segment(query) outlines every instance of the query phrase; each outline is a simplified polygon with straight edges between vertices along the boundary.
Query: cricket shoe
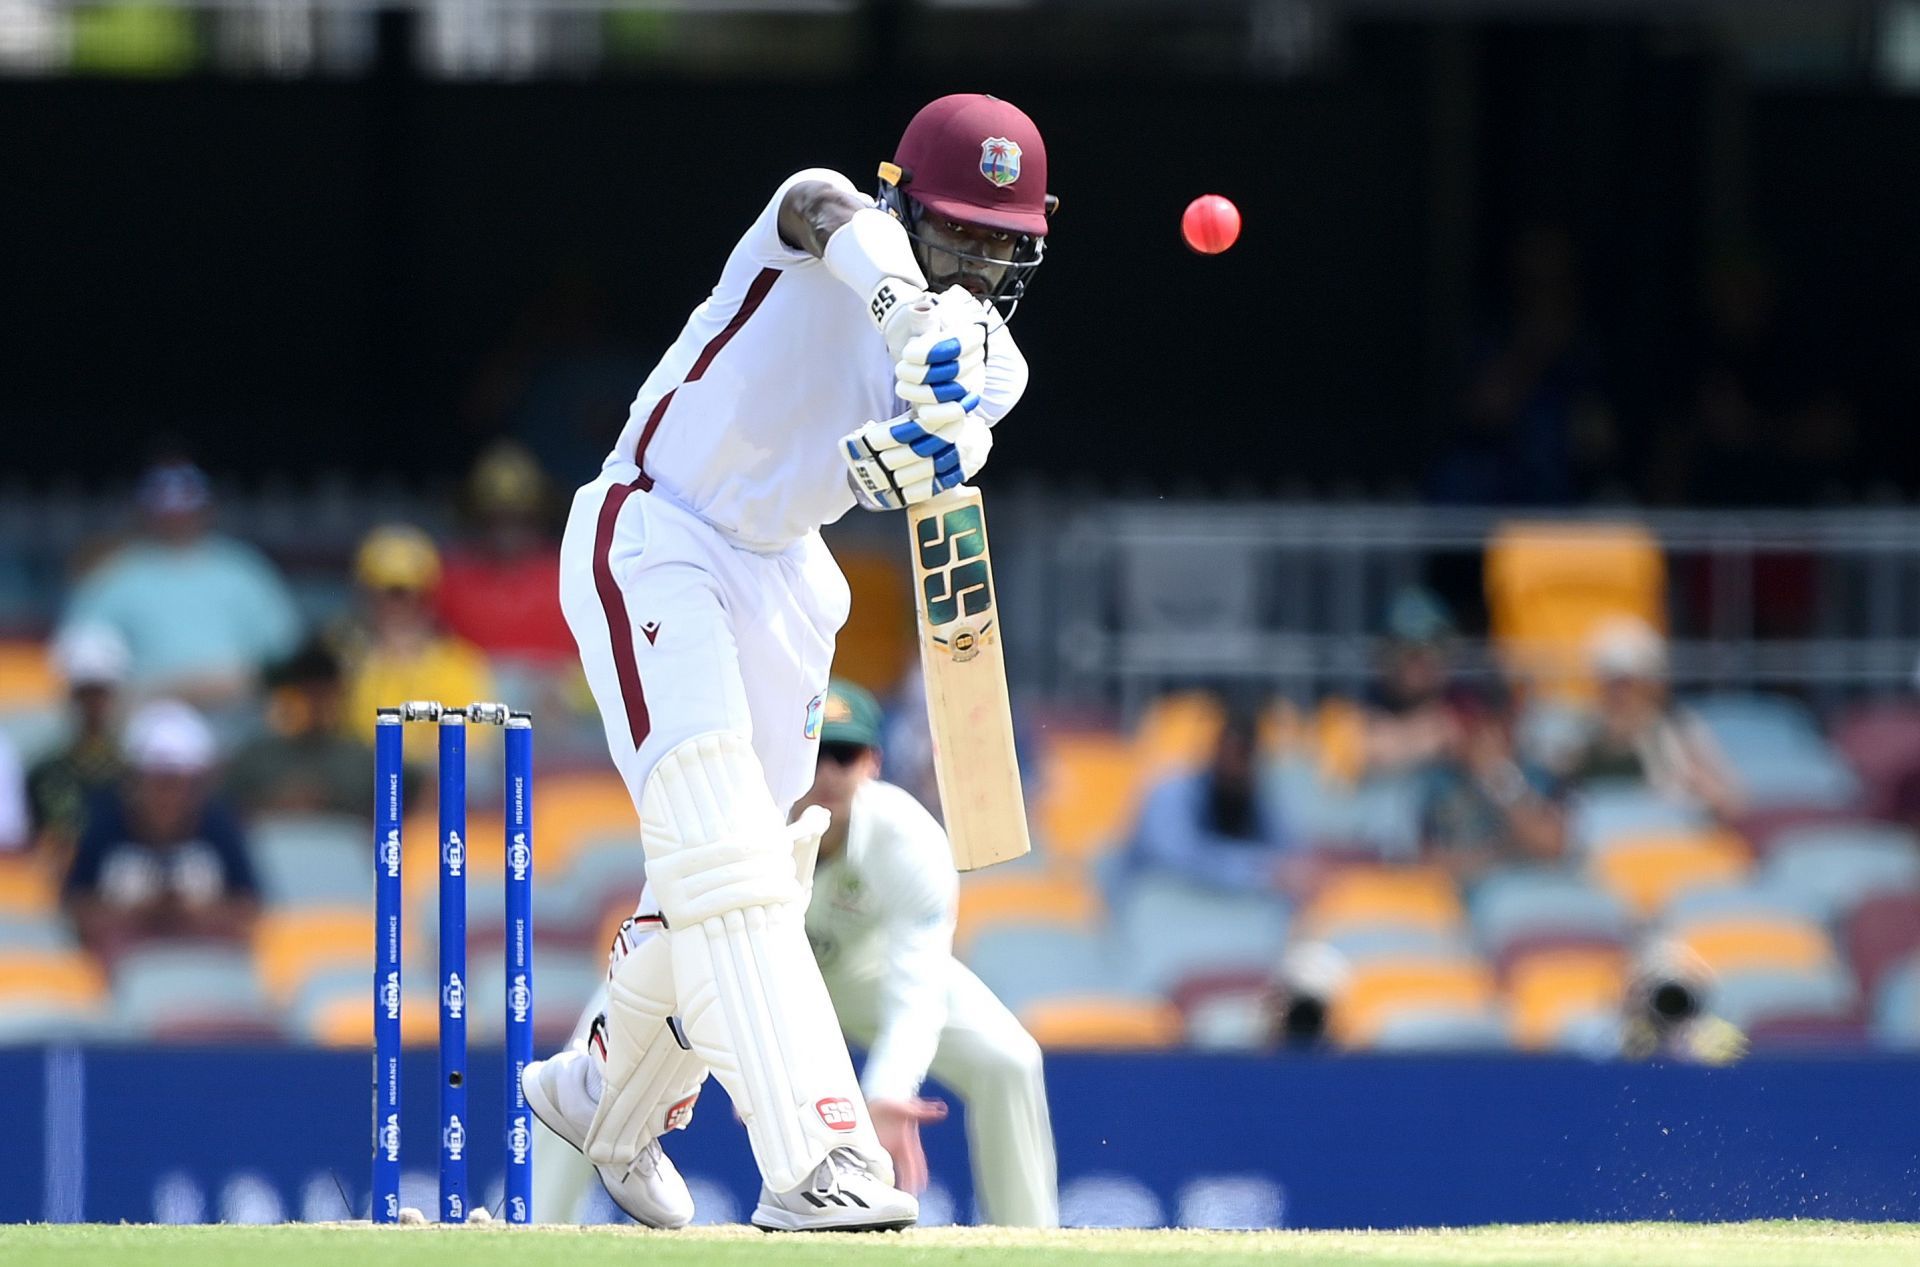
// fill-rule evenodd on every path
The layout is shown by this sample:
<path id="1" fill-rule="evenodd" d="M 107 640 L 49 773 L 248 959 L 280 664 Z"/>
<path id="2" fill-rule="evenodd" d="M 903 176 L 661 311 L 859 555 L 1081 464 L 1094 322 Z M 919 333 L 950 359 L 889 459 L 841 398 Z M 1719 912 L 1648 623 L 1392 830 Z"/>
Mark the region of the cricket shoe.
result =
<path id="1" fill-rule="evenodd" d="M 668 1229 L 686 1226 L 694 1215 L 694 1204 L 686 1183 L 656 1139 L 650 1140 L 629 1166 L 595 1164 L 597 1173 L 614 1203 L 637 1221 L 651 1228 Z M 593 1121 L 596 1106 L 588 1095 L 585 1078 L 586 1062 L 592 1058 L 586 1051 L 568 1049 L 547 1060 L 528 1063 L 520 1081 L 530 1107 L 542 1123 L 583 1154 L 586 1134 Z"/>
<path id="2" fill-rule="evenodd" d="M 849 1147 L 832 1150 L 807 1183 L 789 1193 L 773 1194 L 763 1186 L 751 1223 L 764 1231 L 881 1231 L 905 1228 L 917 1222 L 919 1204 L 913 1196 L 876 1179 Z"/>

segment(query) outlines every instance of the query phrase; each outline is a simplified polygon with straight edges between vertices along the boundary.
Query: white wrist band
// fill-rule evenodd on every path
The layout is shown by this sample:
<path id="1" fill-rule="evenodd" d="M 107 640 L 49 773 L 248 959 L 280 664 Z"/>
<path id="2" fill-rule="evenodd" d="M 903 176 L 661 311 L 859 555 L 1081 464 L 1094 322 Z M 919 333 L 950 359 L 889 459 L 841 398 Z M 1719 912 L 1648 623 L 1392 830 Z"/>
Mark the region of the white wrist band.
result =
<path id="1" fill-rule="evenodd" d="M 926 282 L 905 229 L 887 212 L 870 208 L 858 211 L 828 239 L 821 257 L 831 274 L 868 302 L 868 315 L 878 329 L 883 329 L 888 315 L 899 302 L 916 300 L 927 290 Z"/>

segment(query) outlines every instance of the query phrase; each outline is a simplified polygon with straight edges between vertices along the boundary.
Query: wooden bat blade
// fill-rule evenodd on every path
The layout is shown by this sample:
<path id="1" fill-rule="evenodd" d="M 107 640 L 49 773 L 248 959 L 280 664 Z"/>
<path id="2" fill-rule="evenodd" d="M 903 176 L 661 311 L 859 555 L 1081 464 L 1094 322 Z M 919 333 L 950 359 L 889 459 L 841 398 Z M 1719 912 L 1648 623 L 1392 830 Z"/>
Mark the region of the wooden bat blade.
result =
<path id="1" fill-rule="evenodd" d="M 945 823 L 957 868 L 971 870 L 1025 855 L 1031 847 L 1015 748 L 1000 619 L 981 495 L 963 485 L 907 509 L 920 643 L 932 743 Z"/>

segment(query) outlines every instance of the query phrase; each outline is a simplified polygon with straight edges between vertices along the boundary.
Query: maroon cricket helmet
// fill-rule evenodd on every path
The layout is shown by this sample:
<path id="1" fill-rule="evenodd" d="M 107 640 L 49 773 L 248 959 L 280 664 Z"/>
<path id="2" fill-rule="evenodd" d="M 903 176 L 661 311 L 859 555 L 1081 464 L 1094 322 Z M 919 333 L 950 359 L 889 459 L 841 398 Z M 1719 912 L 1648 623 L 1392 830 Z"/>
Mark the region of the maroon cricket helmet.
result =
<path id="1" fill-rule="evenodd" d="M 1047 234 L 1047 161 L 1044 143 L 1034 122 L 1013 104 L 986 94 L 954 94 L 931 101 L 914 116 L 899 141 L 894 162 L 900 170 L 900 191 L 936 214 L 959 222 L 1040 238 Z"/>

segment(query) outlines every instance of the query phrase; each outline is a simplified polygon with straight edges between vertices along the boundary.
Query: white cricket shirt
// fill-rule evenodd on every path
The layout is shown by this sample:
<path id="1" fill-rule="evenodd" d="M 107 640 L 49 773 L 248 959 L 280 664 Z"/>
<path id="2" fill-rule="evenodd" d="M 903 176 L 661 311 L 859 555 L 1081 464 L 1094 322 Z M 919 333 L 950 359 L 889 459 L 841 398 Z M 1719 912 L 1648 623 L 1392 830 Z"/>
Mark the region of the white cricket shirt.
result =
<path id="1" fill-rule="evenodd" d="M 795 183 L 820 180 L 860 196 L 845 175 L 826 169 L 807 169 L 786 179 L 733 250 L 712 293 L 691 315 L 679 336 L 642 386 L 609 462 L 632 461 L 655 487 L 708 522 L 738 546 L 774 552 L 843 515 L 855 502 L 840 453 L 840 439 L 867 422 L 895 417 L 907 408 L 894 395 L 893 367 L 884 342 L 865 314 L 865 299 L 831 275 L 821 260 L 782 241 L 777 225 L 781 201 Z M 1004 416 L 1025 388 L 1026 366 L 1010 336 L 1001 330 L 988 341 L 989 386 L 979 410 L 990 424 Z"/>

